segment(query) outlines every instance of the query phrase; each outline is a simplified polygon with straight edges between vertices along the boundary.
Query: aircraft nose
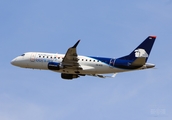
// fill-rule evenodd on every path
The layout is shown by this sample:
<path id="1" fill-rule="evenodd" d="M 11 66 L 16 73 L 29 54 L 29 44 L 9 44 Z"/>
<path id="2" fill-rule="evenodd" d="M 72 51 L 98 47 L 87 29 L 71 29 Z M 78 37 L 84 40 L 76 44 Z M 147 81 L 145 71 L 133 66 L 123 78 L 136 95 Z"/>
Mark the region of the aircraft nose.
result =
<path id="1" fill-rule="evenodd" d="M 12 60 L 11 63 L 12 65 L 16 66 L 16 58 Z"/>
<path id="2" fill-rule="evenodd" d="M 11 61 L 12 66 L 13 65 L 19 67 L 26 67 L 26 60 L 22 57 L 24 56 L 19 56 L 15 58 Z"/>

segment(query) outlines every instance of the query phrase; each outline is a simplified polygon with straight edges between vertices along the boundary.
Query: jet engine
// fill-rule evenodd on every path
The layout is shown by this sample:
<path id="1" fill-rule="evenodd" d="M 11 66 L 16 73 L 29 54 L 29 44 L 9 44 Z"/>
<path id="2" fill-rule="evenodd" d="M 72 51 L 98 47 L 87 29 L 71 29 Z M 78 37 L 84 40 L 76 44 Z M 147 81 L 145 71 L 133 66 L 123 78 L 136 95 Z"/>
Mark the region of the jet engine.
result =
<path id="1" fill-rule="evenodd" d="M 49 62 L 48 65 L 48 69 L 53 70 L 59 70 L 63 67 L 59 64 L 61 63 L 53 62 Z"/>
<path id="2" fill-rule="evenodd" d="M 78 78 L 80 76 L 76 74 L 68 74 L 62 73 L 61 76 L 61 78 L 71 80 L 74 78 Z"/>

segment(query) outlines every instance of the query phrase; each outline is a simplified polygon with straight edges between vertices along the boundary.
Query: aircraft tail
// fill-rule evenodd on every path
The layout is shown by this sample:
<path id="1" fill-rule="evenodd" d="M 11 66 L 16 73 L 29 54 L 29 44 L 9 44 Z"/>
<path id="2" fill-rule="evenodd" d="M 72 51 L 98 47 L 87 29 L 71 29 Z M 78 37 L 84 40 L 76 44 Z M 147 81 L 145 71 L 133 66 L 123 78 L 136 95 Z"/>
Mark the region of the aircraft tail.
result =
<path id="1" fill-rule="evenodd" d="M 119 58 L 120 59 L 130 61 L 133 61 L 131 62 L 130 62 L 130 66 L 140 66 L 144 65 L 147 61 L 149 56 L 155 40 L 156 38 L 156 36 L 148 36 L 141 44 L 132 51 L 129 55 Z"/>

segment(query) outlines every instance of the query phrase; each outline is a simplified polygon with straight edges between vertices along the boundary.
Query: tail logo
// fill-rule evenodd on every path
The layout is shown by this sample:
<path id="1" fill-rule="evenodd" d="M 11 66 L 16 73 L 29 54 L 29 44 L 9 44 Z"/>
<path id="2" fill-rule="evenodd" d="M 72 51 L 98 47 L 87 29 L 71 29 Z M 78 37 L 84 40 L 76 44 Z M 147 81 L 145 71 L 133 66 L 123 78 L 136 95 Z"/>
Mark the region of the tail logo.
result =
<path id="1" fill-rule="evenodd" d="M 135 57 L 148 57 L 148 55 L 144 49 L 136 49 L 135 52 Z"/>

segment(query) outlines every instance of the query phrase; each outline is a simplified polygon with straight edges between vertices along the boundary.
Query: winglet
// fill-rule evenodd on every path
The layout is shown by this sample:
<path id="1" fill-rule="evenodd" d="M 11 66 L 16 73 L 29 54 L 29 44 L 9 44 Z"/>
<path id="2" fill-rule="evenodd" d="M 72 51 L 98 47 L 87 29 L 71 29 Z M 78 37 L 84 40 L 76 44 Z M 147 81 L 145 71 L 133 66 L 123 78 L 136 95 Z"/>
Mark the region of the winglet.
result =
<path id="1" fill-rule="evenodd" d="M 72 48 L 76 48 L 80 41 L 79 39 L 77 42 Z"/>

